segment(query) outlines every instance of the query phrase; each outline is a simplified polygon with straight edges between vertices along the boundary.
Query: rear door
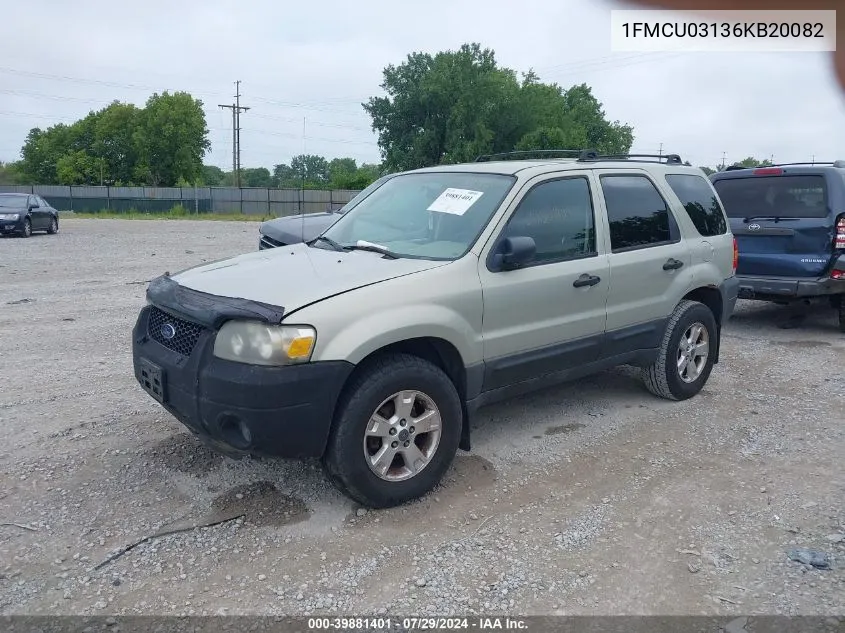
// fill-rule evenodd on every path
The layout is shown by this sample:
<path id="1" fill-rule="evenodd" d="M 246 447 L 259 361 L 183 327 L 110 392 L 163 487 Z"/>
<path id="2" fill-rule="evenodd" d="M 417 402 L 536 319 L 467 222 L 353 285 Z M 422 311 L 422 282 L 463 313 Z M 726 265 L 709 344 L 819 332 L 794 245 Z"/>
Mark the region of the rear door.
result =
<path id="1" fill-rule="evenodd" d="M 774 167 L 714 174 L 712 180 L 729 218 L 732 231 L 737 240 L 739 255 L 737 274 L 743 276 L 800 277 L 812 278 L 823 275 L 829 265 L 833 252 L 836 211 L 845 209 L 842 198 L 844 181 L 840 168 Z"/>
<path id="2" fill-rule="evenodd" d="M 601 201 L 608 220 L 610 243 L 610 289 L 608 294 L 605 356 L 618 356 L 639 350 L 657 348 L 665 330 L 666 320 L 678 302 L 688 291 L 692 283 L 692 255 L 688 241 L 683 240 L 678 223 L 658 184 L 647 172 L 636 170 L 597 170 Z"/>

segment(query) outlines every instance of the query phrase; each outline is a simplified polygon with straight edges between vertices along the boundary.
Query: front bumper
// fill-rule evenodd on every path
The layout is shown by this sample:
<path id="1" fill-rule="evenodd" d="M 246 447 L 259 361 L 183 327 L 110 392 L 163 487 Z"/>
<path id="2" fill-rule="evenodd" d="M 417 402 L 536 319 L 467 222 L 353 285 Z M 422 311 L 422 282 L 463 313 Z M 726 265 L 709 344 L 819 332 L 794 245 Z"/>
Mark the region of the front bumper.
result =
<path id="1" fill-rule="evenodd" d="M 812 278 L 764 277 L 738 276 L 739 284 L 739 298 L 744 299 L 768 301 L 790 300 L 841 294 L 845 293 L 845 279 L 833 279 L 829 277 Z"/>
<path id="2" fill-rule="evenodd" d="M 336 401 L 343 385 L 354 367 L 345 362 L 319 362 L 283 367 L 262 367 L 222 360 L 213 356 L 214 330 L 203 326 L 188 356 L 170 349 L 155 339 L 148 327 L 153 306 L 149 305 L 142 309 L 133 331 L 133 359 L 135 375 L 142 388 L 191 431 L 220 452 L 232 454 L 254 454 L 293 458 L 318 457 L 323 454 L 329 434 Z"/>
<path id="3" fill-rule="evenodd" d="M 0 220 L 0 235 L 7 234 L 11 234 L 23 232 L 24 220 L 23 214 L 18 220 Z"/>

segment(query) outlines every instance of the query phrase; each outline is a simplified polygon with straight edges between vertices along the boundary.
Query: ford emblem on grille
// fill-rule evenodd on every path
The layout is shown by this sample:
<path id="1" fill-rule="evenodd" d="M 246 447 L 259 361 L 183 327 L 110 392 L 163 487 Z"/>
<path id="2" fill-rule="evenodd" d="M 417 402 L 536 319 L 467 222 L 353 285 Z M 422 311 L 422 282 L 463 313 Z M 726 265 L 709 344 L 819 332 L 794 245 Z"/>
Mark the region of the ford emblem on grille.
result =
<path id="1" fill-rule="evenodd" d="M 168 323 L 163 323 L 160 328 L 160 332 L 162 336 L 165 340 L 171 340 L 175 337 L 176 333 L 176 329 L 172 324 Z"/>
<path id="2" fill-rule="evenodd" d="M 749 224 L 748 226 L 748 230 L 752 231 L 756 231 L 761 229 L 761 225 L 759 224 L 753 223 L 755 224 Z"/>

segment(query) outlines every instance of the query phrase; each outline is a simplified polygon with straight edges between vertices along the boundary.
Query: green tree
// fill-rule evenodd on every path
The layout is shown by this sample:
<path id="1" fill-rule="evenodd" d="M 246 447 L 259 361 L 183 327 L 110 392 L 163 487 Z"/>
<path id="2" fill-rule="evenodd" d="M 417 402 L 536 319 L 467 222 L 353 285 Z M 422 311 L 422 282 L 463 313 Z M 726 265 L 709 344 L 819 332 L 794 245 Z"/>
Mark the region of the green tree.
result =
<path id="1" fill-rule="evenodd" d="M 291 167 L 286 164 L 278 164 L 274 166 L 272 179 L 274 187 L 281 188 L 295 188 L 300 186 L 302 182 L 296 182 L 296 176 Z"/>
<path id="2" fill-rule="evenodd" d="M 329 166 L 328 162 L 324 157 L 316 155 L 300 155 L 292 157 L 290 168 L 293 173 L 294 178 L 298 180 L 300 185 L 303 182 L 312 187 L 319 187 L 326 186 L 329 181 Z"/>
<path id="3" fill-rule="evenodd" d="M 91 143 L 86 145 L 90 154 L 102 160 L 108 184 L 121 185 L 131 185 L 134 181 L 134 172 L 138 159 L 138 148 L 134 137 L 141 111 L 134 105 L 115 102 L 94 115 L 92 122 L 93 138 Z"/>
<path id="4" fill-rule="evenodd" d="M 634 133 L 630 126 L 608 121 L 600 103 L 587 85 L 581 84 L 566 90 L 555 84 L 543 84 L 532 71 L 518 80 L 514 71 L 498 66 L 493 51 L 476 44 L 465 44 L 457 51 L 446 51 L 435 54 L 411 53 L 401 65 L 385 67 L 382 86 L 388 96 L 372 98 L 362 105 L 371 118 L 373 130 L 377 132 L 385 170 L 394 171 L 438 164 L 472 160 L 480 154 L 533 149 L 593 148 L 605 153 L 629 152 Z"/>
<path id="5" fill-rule="evenodd" d="M 716 170 L 710 167 L 704 166 L 700 166 L 702 167 L 698 167 L 708 176 L 709 176 L 716 172 Z"/>
<path id="6" fill-rule="evenodd" d="M 263 167 L 251 168 L 242 169 L 241 178 L 242 186 L 247 187 L 261 187 L 268 188 L 272 186 L 272 176 L 269 170 Z"/>
<path id="7" fill-rule="evenodd" d="M 771 161 L 767 159 L 759 160 L 753 157 L 747 157 L 740 161 L 733 163 L 732 167 L 733 166 L 737 166 L 747 168 L 771 166 L 772 165 Z"/>
<path id="8" fill-rule="evenodd" d="M 139 123 L 133 136 L 138 152 L 138 160 L 134 172 L 136 178 L 155 186 L 174 186 L 181 178 L 188 182 L 196 182 L 202 172 L 204 154 L 210 149 L 207 124 L 201 101 L 184 92 L 165 93 L 150 96 L 138 119 Z"/>
<path id="9" fill-rule="evenodd" d="M 20 167 L 18 163 L 14 162 L 0 162 L 0 185 L 11 185 L 22 184 L 22 175 L 20 172 Z"/>
<path id="10" fill-rule="evenodd" d="M 70 185 L 84 184 L 91 185 L 99 185 L 105 183 L 106 163 L 104 159 L 90 155 L 85 150 L 78 150 L 64 154 L 58 159 L 56 166 L 57 179 L 59 184 Z"/>
<path id="11" fill-rule="evenodd" d="M 222 185 L 225 174 L 221 168 L 211 165 L 203 165 L 200 178 L 201 183 L 205 186 L 213 187 Z"/>

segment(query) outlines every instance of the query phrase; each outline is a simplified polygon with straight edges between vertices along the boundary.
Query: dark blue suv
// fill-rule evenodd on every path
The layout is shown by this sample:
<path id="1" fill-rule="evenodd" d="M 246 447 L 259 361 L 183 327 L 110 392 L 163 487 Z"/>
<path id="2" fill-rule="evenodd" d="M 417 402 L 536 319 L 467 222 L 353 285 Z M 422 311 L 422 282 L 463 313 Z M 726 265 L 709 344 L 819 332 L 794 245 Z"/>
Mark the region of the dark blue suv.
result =
<path id="1" fill-rule="evenodd" d="M 740 298 L 785 303 L 827 297 L 838 312 L 840 329 L 845 332 L 845 204 L 845 160 L 832 163 L 797 163 L 754 168 L 732 168 L 712 174 L 710 178 L 726 210 L 739 250 L 737 270 Z"/>

